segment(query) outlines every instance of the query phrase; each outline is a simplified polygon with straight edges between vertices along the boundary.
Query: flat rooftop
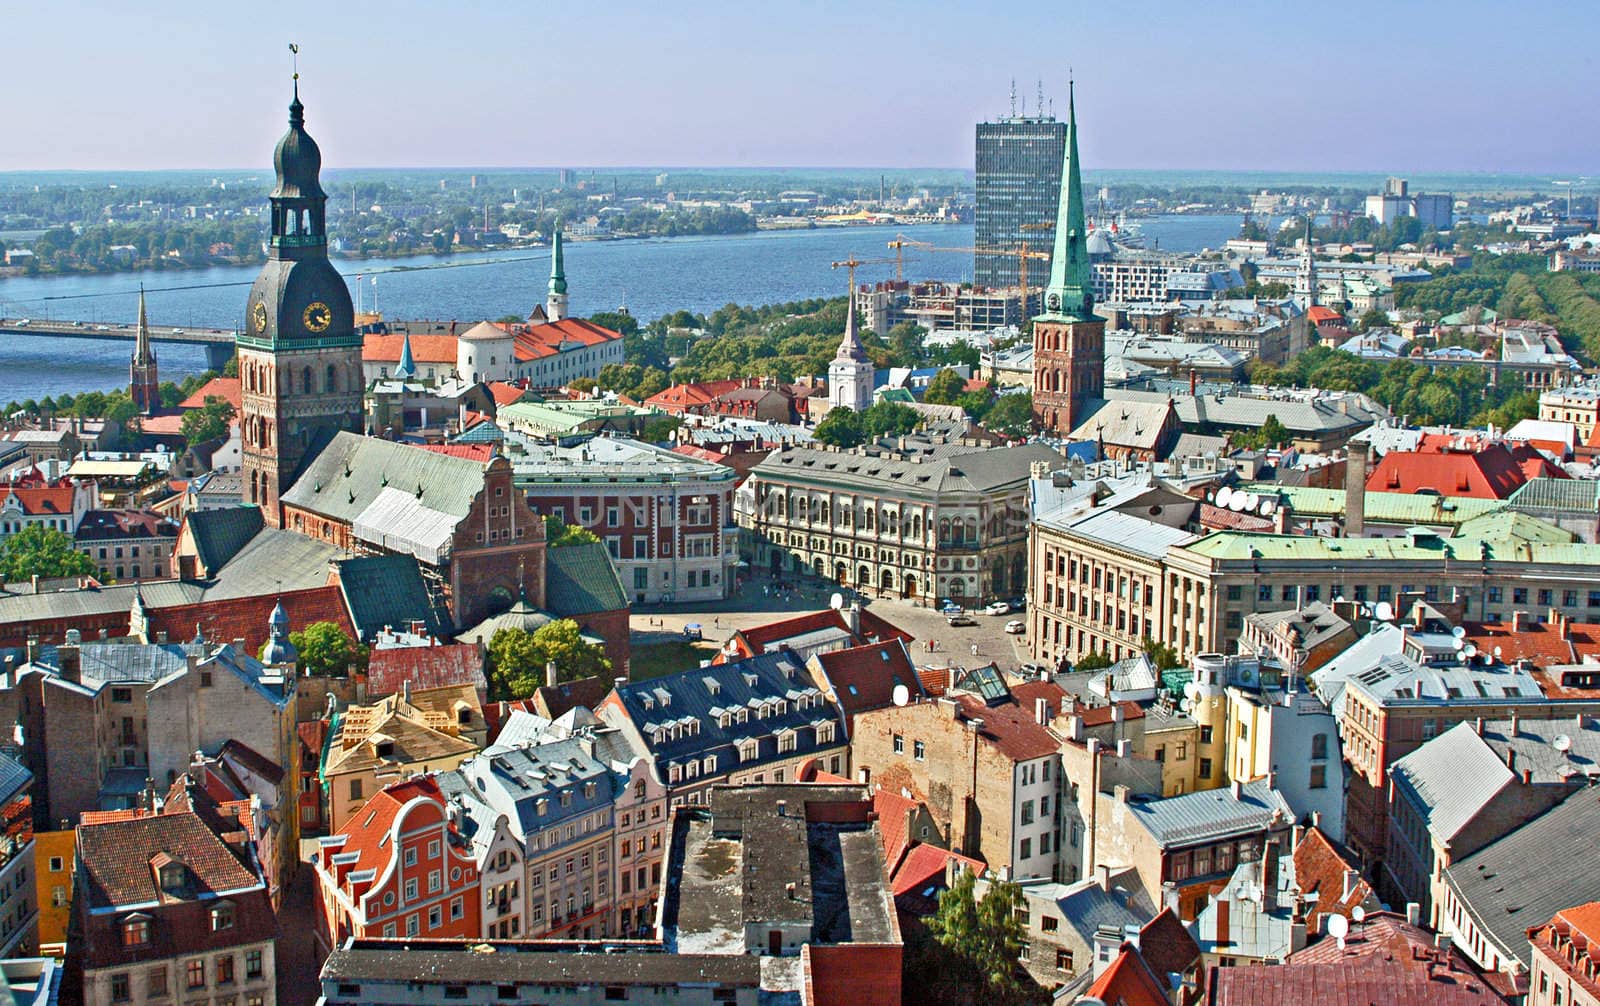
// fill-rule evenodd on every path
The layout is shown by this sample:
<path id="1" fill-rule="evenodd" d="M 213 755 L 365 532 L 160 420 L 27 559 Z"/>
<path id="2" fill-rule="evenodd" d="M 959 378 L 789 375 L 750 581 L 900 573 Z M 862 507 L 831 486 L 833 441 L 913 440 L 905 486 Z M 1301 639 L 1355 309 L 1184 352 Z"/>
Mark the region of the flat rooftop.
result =
<path id="1" fill-rule="evenodd" d="M 564 950 L 562 944 L 543 941 L 455 941 L 358 939 L 332 952 L 322 967 L 322 982 L 357 983 L 362 982 L 444 984 L 490 983 L 588 986 L 597 982 L 647 985 L 708 984 L 757 987 L 762 973 L 758 958 L 722 955 L 666 954 L 648 944 L 575 945 Z"/>

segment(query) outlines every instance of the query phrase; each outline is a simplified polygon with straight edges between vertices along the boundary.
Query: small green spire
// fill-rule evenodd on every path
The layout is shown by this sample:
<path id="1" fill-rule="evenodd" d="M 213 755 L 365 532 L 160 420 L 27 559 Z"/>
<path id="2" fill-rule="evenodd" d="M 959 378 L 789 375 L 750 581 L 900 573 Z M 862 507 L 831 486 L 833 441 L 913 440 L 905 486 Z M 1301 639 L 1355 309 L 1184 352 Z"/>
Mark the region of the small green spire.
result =
<path id="1" fill-rule="evenodd" d="M 1069 106 L 1065 154 L 1051 268 L 1045 311 L 1045 315 L 1070 317 L 1082 320 L 1094 320 L 1092 270 L 1087 250 L 1087 233 L 1078 149 L 1073 90 L 1069 82 Z"/>
<path id="2" fill-rule="evenodd" d="M 551 275 L 548 289 L 550 294 L 567 294 L 567 284 L 564 273 L 562 234 L 560 222 L 558 220 L 553 231 L 552 246 L 553 250 Z"/>

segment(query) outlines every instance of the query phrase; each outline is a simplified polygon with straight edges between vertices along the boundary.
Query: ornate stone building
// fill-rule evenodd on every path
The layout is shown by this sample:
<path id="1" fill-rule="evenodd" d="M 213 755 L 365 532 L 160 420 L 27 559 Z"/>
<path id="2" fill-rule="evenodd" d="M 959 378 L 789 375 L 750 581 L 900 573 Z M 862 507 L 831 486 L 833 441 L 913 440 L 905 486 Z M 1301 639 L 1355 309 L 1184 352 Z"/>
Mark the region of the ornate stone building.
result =
<path id="1" fill-rule="evenodd" d="M 946 597 L 967 604 L 1022 595 L 1026 589 L 1029 472 L 1036 461 L 1048 471 L 1066 464 L 1061 454 L 1040 443 L 994 449 L 971 442 L 943 443 L 939 437 L 894 448 L 875 446 L 848 450 L 788 447 L 775 452 L 755 468 L 735 499 L 739 522 L 754 535 L 754 562 L 775 572 L 809 572 L 874 596 L 907 598 L 931 605 Z"/>
<path id="2" fill-rule="evenodd" d="M 279 501 L 306 457 L 337 431 L 361 429 L 363 382 L 361 364 L 362 337 L 355 331 L 353 306 L 346 284 L 328 260 L 325 220 L 326 195 L 319 183 L 320 150 L 304 129 L 304 117 L 297 87 L 289 111 L 289 129 L 278 143 L 274 157 L 277 184 L 271 194 L 270 253 L 248 296 L 246 324 L 238 338 L 240 376 L 242 385 L 241 427 L 245 502 L 259 504 L 270 526 L 281 526 Z"/>
<path id="3" fill-rule="evenodd" d="M 1066 155 L 1049 285 L 1046 292 L 1045 313 L 1034 319 L 1034 419 L 1046 433 L 1065 438 L 1099 406 L 1104 390 L 1104 321 L 1093 314 L 1093 277 L 1089 252 L 1078 154 L 1075 109 L 1069 96 Z"/>

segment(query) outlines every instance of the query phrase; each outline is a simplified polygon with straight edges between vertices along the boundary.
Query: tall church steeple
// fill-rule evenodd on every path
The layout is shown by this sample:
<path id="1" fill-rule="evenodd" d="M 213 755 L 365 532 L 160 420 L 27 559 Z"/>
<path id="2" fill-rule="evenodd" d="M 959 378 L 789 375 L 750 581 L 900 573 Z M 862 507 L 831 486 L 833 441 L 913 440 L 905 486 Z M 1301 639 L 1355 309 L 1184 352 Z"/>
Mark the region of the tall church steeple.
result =
<path id="1" fill-rule="evenodd" d="M 1093 293 L 1092 270 L 1087 245 L 1088 236 L 1077 139 L 1074 85 L 1069 83 L 1069 106 L 1065 153 L 1050 281 L 1046 294 L 1046 315 L 1057 315 L 1085 320 L 1093 319 Z"/>
<path id="2" fill-rule="evenodd" d="M 240 415 L 245 501 L 260 506 L 268 524 L 279 527 L 282 517 L 278 502 L 308 456 L 339 430 L 360 432 L 364 385 L 361 366 L 362 335 L 355 329 L 352 299 L 345 281 L 327 260 L 326 193 L 320 184 L 321 151 L 305 129 L 305 110 L 299 96 L 297 73 L 287 129 L 274 150 L 275 186 L 270 194 L 271 232 L 269 256 L 252 287 L 246 306 L 246 323 L 238 338 L 242 402 Z"/>
<path id="3" fill-rule="evenodd" d="M 1033 396 L 1035 421 L 1047 434 L 1064 438 L 1080 427 L 1104 399 L 1104 321 L 1094 315 L 1093 266 L 1090 260 L 1079 156 L 1074 94 L 1069 90 L 1068 124 L 1050 282 L 1046 290 L 1045 312 L 1033 320 L 1034 368 Z"/>
<path id="4" fill-rule="evenodd" d="M 568 307 L 567 284 L 564 273 L 563 236 L 559 219 L 554 226 L 552 238 L 552 269 L 547 291 L 546 314 L 549 321 L 559 321 L 568 317 Z"/>
<path id="5" fill-rule="evenodd" d="M 859 413 L 866 410 L 872 403 L 875 369 L 860 340 L 857 325 L 854 298 L 853 267 L 850 272 L 851 288 L 846 305 L 847 315 L 844 333 L 834 359 L 829 363 L 828 384 L 828 399 L 831 407 L 845 406 Z"/>
<path id="6" fill-rule="evenodd" d="M 156 358 L 151 343 L 144 289 L 141 283 L 139 299 L 135 349 L 130 362 L 130 398 L 141 414 L 152 415 L 160 405 L 159 384 Z"/>
<path id="7" fill-rule="evenodd" d="M 1319 284 L 1314 256 L 1311 215 L 1306 218 L 1302 252 L 1295 283 L 1294 299 L 1301 308 L 1307 309 L 1318 304 Z"/>

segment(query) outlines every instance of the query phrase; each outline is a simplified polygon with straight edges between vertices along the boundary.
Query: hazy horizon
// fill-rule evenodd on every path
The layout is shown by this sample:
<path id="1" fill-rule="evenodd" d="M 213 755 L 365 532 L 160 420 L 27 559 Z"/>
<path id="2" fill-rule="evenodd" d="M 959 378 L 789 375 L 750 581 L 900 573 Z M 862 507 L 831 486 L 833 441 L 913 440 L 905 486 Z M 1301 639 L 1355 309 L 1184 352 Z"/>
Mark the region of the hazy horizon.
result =
<path id="1" fill-rule="evenodd" d="M 1346 173 L 1580 174 L 1598 170 L 1590 97 L 1600 86 L 1600 67 L 1590 51 L 1553 52 L 1551 39 L 1592 38 L 1600 24 L 1600 4 L 1558 3 L 1514 10 L 1486 0 L 1345 3 L 1337 9 L 1248 0 L 1223 7 L 1151 0 L 1114 4 L 1028 0 L 1003 6 L 947 0 L 862 6 L 831 0 L 773 9 L 711 0 L 686 11 L 624 0 L 602 8 L 465 2 L 443 11 L 413 0 L 377 5 L 322 5 L 293 0 L 262 10 L 155 3 L 133 7 L 66 0 L 8 11 L 10 79 L 39 82 L 10 106 L 0 171 L 257 170 L 196 165 L 268 165 L 290 95 L 289 41 L 298 41 L 307 124 L 331 169 L 444 170 L 442 162 L 475 162 L 480 170 L 526 170 L 541 165 L 617 170 L 661 164 L 664 170 L 971 170 L 974 123 L 1009 113 L 1011 80 L 1028 115 L 1037 112 L 1039 79 L 1058 116 L 1064 116 L 1069 66 L 1076 78 L 1084 162 L 1089 169 Z"/>

